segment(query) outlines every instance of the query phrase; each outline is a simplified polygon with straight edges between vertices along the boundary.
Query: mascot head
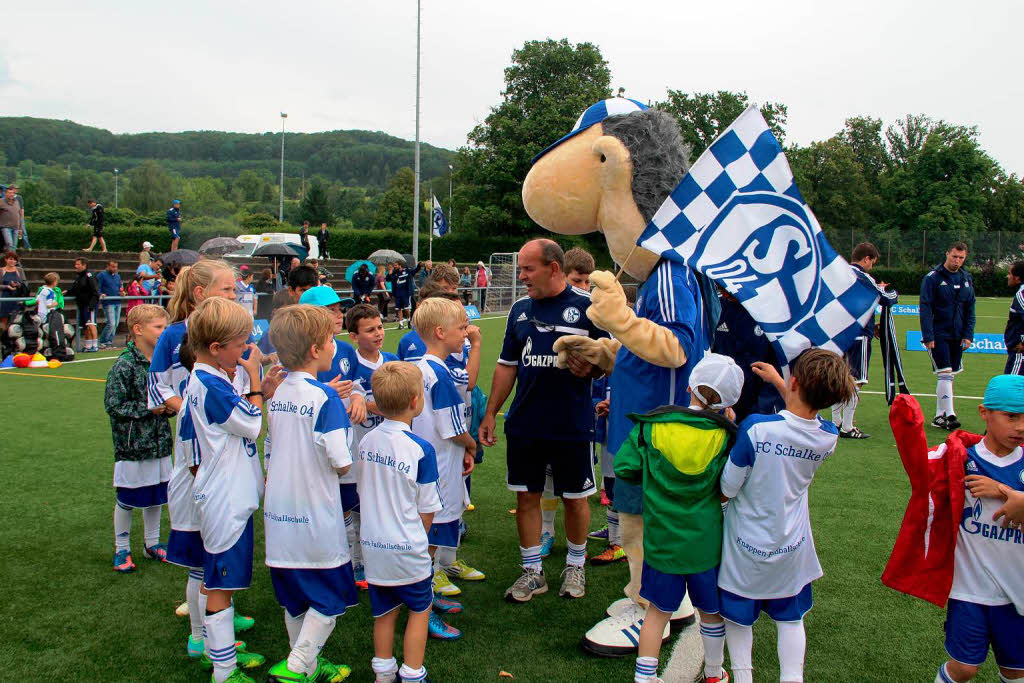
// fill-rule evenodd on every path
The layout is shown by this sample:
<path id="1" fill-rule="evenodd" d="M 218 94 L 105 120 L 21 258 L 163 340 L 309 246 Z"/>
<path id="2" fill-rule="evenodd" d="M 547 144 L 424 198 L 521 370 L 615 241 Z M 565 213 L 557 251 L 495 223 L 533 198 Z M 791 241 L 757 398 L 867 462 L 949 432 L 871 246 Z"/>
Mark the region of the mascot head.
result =
<path id="1" fill-rule="evenodd" d="M 626 98 L 612 98 L 593 105 L 582 114 L 572 131 L 539 154 L 524 182 L 522 193 L 525 209 L 532 219 L 546 229 L 559 234 L 581 234 L 597 231 L 603 232 L 612 258 L 635 278 L 645 281 L 660 257 L 650 251 L 638 249 L 627 259 L 637 239 L 663 202 L 689 168 L 689 150 L 683 142 L 675 119 L 671 115 Z"/>

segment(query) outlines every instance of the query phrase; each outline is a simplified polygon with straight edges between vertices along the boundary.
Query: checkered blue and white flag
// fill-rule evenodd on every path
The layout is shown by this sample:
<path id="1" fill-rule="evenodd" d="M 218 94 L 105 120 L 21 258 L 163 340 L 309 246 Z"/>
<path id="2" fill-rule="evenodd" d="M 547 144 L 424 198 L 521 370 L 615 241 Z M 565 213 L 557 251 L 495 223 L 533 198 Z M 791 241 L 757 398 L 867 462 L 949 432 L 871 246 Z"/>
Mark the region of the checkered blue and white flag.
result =
<path id="1" fill-rule="evenodd" d="M 433 207 L 433 236 L 441 237 L 449 231 L 449 226 L 448 221 L 436 196 L 432 195 Z"/>
<path id="2" fill-rule="evenodd" d="M 771 341 L 784 370 L 805 348 L 820 347 L 842 354 L 850 347 L 875 309 L 879 292 L 861 282 L 847 262 L 834 251 L 797 188 L 783 150 L 756 107 L 749 107 L 710 145 L 660 208 L 638 240 L 639 246 L 700 271 L 739 299 Z"/>

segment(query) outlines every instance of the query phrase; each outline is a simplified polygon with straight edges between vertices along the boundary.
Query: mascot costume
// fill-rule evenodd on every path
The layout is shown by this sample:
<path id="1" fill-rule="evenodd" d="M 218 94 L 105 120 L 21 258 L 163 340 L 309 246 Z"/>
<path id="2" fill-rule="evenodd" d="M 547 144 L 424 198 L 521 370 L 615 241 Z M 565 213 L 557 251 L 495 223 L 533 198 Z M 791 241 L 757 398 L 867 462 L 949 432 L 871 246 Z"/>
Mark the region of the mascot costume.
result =
<path id="1" fill-rule="evenodd" d="M 573 336 L 561 337 L 555 345 L 563 365 L 567 353 L 576 353 L 610 374 L 611 401 L 608 428 L 608 448 L 615 454 L 633 428 L 628 413 L 642 414 L 660 406 L 687 402 L 689 371 L 708 349 L 713 319 L 704 302 L 717 304 L 717 298 L 704 294 L 711 288 L 694 270 L 636 246 L 637 238 L 688 169 L 689 154 L 673 116 L 629 99 L 614 97 L 587 108 L 570 133 L 537 155 L 522 188 L 524 205 L 531 218 L 548 230 L 561 234 L 603 233 L 611 255 L 624 271 L 640 282 L 635 308 L 629 306 L 622 286 L 611 272 L 595 271 L 590 277 L 592 302 L 586 315 L 599 327 L 610 333 L 614 339 L 595 340 Z M 635 653 L 646 602 L 639 595 L 643 554 L 642 488 L 617 480 L 613 491 L 631 576 L 623 597 L 608 608 L 607 617 L 588 631 L 583 639 L 583 648 L 598 655 L 619 656 Z M 694 611 L 687 598 L 670 622 L 677 627 L 694 622 Z"/>

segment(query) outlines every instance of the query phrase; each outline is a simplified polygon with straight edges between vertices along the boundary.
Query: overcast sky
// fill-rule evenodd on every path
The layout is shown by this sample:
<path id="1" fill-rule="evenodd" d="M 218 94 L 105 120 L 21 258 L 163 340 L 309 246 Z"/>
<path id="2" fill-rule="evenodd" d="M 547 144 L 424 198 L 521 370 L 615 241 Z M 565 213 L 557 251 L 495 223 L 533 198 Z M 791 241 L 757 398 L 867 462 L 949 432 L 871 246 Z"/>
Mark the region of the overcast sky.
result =
<path id="1" fill-rule="evenodd" d="M 804 144 L 834 135 L 849 115 L 871 115 L 888 122 L 912 112 L 979 127 L 982 146 L 1009 172 L 1024 174 L 1024 148 L 1019 119 L 1024 92 L 1019 49 L 1024 18 L 1024 3 L 1012 0 L 978 2 L 876 0 L 842 3 L 819 0 L 740 1 L 646 0 L 626 2 L 424 0 L 422 16 L 422 140 L 455 149 L 498 101 L 511 52 L 529 39 L 560 38 L 597 43 L 611 68 L 613 90 L 622 85 L 628 96 L 645 101 L 663 99 L 667 88 L 691 92 L 744 89 L 754 101 L 779 101 L 789 106 L 788 141 Z M 174 3 L 46 0 L 3 10 L 4 40 L 0 47 L 0 114 L 68 119 L 118 132 L 213 130 L 260 132 L 280 128 L 279 111 L 288 112 L 288 130 L 370 129 L 414 139 L 416 0 L 349 1 L 180 0 Z"/>

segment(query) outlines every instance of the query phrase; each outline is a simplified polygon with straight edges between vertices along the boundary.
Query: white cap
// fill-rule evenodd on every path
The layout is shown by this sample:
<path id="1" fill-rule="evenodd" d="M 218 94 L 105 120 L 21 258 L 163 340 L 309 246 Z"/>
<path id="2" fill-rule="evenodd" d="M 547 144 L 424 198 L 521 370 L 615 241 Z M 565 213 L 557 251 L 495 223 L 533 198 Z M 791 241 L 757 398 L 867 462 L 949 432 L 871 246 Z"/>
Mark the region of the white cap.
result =
<path id="1" fill-rule="evenodd" d="M 704 386 L 714 390 L 721 398 L 721 402 L 707 407 L 714 410 L 720 410 L 735 404 L 740 397 L 744 381 L 742 370 L 731 357 L 708 352 L 696 365 L 691 372 L 689 380 L 689 388 L 696 394 L 698 387 Z M 698 395 L 697 399 L 704 403 L 703 398 Z"/>
<path id="2" fill-rule="evenodd" d="M 142 245 L 143 249 L 149 249 L 153 247 L 152 243 L 148 241 L 144 241 Z"/>

